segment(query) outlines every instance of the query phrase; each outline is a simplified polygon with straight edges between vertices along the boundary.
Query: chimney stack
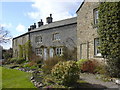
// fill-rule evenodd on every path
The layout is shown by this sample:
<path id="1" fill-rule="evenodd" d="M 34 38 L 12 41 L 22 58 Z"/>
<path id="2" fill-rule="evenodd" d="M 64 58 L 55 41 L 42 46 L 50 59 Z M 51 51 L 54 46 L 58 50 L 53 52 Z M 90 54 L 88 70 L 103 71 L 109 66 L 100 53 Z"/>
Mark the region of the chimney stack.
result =
<path id="1" fill-rule="evenodd" d="M 46 20 L 48 24 L 51 23 L 52 23 L 53 17 L 52 19 L 52 14 L 50 14 L 50 17 L 47 17 Z"/>
<path id="2" fill-rule="evenodd" d="M 38 27 L 42 26 L 43 24 L 42 18 L 40 22 L 38 22 Z"/>
<path id="3" fill-rule="evenodd" d="M 31 28 L 28 28 L 28 31 L 31 31 Z"/>
<path id="4" fill-rule="evenodd" d="M 34 29 L 34 25 L 31 25 L 30 28 L 32 31 Z"/>
<path id="5" fill-rule="evenodd" d="M 34 23 L 33 27 L 34 25 L 34 30 L 36 27 L 36 23 Z"/>

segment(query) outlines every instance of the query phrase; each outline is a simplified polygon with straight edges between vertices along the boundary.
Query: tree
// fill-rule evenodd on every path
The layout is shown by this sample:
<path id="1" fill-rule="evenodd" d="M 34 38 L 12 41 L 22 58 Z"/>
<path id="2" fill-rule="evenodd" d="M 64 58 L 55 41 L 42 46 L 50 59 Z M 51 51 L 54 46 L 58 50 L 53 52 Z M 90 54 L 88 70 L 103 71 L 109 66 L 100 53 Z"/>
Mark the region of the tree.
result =
<path id="1" fill-rule="evenodd" d="M 8 31 L 3 28 L 5 27 L 0 26 L 0 43 L 6 43 L 10 40 L 10 36 L 8 36 L 9 32 Z"/>
<path id="2" fill-rule="evenodd" d="M 100 39 L 100 49 L 101 53 L 103 56 L 103 57 L 107 59 L 108 69 L 109 73 L 111 76 L 120 77 L 120 2 L 102 2 L 99 7 L 99 19 L 98 28 L 98 32 Z"/>

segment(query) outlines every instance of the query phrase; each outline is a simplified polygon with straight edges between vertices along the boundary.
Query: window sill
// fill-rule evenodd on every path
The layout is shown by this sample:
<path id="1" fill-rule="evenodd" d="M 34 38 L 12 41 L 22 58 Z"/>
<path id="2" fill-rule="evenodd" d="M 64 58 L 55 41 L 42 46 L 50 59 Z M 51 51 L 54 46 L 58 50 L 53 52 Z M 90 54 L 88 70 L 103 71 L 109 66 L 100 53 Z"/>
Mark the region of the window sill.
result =
<path id="1" fill-rule="evenodd" d="M 61 40 L 53 40 L 53 42 L 56 42 Z"/>
<path id="2" fill-rule="evenodd" d="M 104 57 L 100 56 L 94 55 L 94 58 L 102 58 Z"/>

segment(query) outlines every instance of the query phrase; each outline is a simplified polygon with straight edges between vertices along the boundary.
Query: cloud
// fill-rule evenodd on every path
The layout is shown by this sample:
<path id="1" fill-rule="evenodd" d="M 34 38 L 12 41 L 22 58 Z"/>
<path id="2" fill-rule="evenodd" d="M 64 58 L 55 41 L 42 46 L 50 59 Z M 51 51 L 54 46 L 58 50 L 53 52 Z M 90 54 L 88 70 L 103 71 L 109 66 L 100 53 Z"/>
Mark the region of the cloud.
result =
<path id="1" fill-rule="evenodd" d="M 20 32 L 25 32 L 25 26 L 21 24 L 18 24 L 16 28 L 17 31 Z"/>
<path id="2" fill-rule="evenodd" d="M 12 24 L 10 23 L 5 23 L 0 25 L 1 26 L 8 29 L 8 28 L 12 28 Z"/>
<path id="3" fill-rule="evenodd" d="M 42 19 L 43 19 L 44 22 L 46 22 L 46 17 L 48 17 L 50 13 L 51 14 L 53 15 L 53 20 L 56 21 L 64 19 L 74 17 L 72 16 L 76 16 L 76 11 L 80 5 L 81 3 L 80 1 L 82 0 L 79 0 L 79 3 L 78 0 L 74 1 L 71 2 L 71 0 L 69 0 L 69 2 L 64 2 L 64 0 L 60 1 L 60 0 L 57 1 L 53 0 L 32 0 L 33 2 L 34 3 L 30 6 L 35 9 L 36 9 L 36 11 L 28 12 L 27 14 L 28 16 L 36 21 Z"/>

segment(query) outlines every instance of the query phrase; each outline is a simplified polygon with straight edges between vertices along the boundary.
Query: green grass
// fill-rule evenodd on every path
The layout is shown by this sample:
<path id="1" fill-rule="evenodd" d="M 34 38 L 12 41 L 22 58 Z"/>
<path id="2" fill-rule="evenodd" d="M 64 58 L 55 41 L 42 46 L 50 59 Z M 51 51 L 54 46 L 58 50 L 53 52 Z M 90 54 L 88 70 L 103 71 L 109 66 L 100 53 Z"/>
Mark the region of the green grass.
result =
<path id="1" fill-rule="evenodd" d="M 30 74 L 28 73 L 13 69 L 3 68 L 5 67 L 0 67 L 0 70 L 2 70 L 2 88 L 34 88 L 36 87 L 32 84 L 34 83 L 31 83 L 29 77 L 30 79 Z"/>

